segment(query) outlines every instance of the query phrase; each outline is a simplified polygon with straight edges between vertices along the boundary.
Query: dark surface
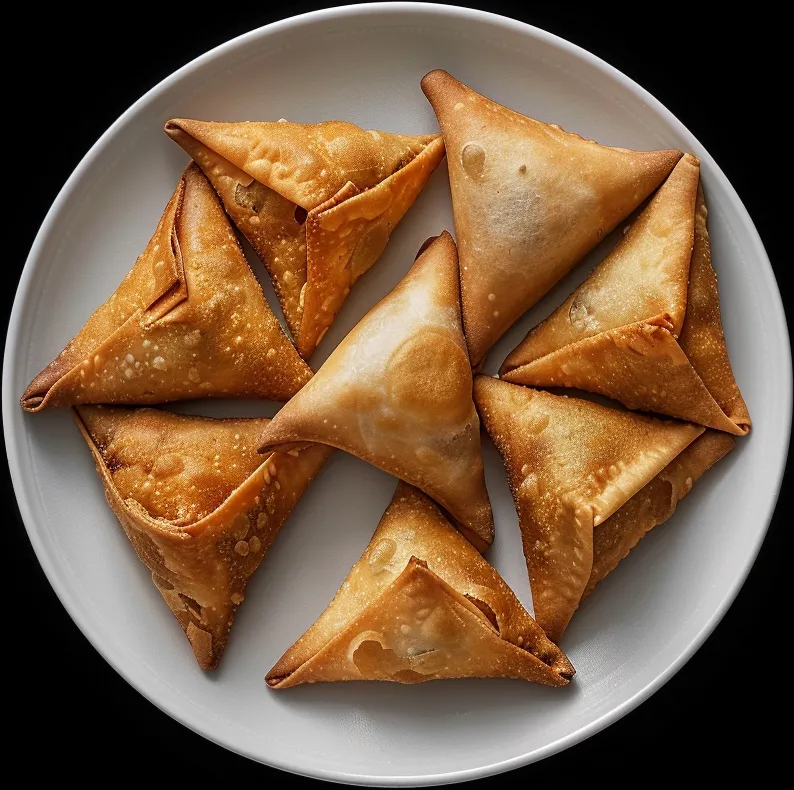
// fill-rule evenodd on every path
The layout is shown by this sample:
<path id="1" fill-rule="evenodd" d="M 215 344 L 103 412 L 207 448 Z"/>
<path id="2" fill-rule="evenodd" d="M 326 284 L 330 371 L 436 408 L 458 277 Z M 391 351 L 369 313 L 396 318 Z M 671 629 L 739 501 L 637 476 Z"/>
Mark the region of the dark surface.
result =
<path id="1" fill-rule="evenodd" d="M 292 3 L 275 12 L 256 12 L 257 4 L 218 7 L 211 15 L 187 5 L 115 8 L 102 34 L 85 32 L 77 6 L 66 4 L 46 13 L 34 5 L 18 6 L 19 22 L 5 33 L 25 40 L 36 58 L 7 64 L 6 128 L 12 142 L 5 150 L 6 187 L 16 209 L 5 235 L 8 285 L 1 295 L 5 309 L 10 310 L 16 281 L 36 232 L 56 194 L 89 147 L 130 104 L 175 69 L 218 44 L 270 21 L 333 4 Z M 744 8 L 749 17 L 732 16 L 722 4 L 713 13 L 693 5 L 664 7 L 652 26 L 633 10 L 594 4 L 578 9 L 569 4 L 533 3 L 530 10 L 514 11 L 501 2 L 479 7 L 515 17 L 562 36 L 600 56 L 647 88 L 689 127 L 721 165 L 753 216 L 779 278 L 791 255 L 785 237 L 791 177 L 789 130 L 776 126 L 790 88 L 782 77 L 783 26 L 768 3 Z M 12 542 L 6 555 L 14 576 L 6 605 L 5 653 L 15 668 L 6 677 L 14 701 L 5 707 L 14 732 L 5 763 L 43 782 L 77 778 L 89 785 L 102 780 L 177 781 L 184 787 L 207 783 L 279 782 L 289 777 L 230 753 L 198 737 L 159 711 L 122 680 L 89 645 L 65 612 L 42 573 L 23 529 L 6 473 L 4 493 Z M 784 764 L 783 734 L 767 716 L 777 708 L 787 722 L 784 698 L 790 699 L 792 681 L 777 647 L 790 627 L 790 601 L 782 580 L 789 497 L 785 481 L 777 513 L 755 566 L 734 605 L 701 650 L 661 691 L 618 723 L 570 750 L 515 772 L 475 783 L 482 787 L 502 786 L 513 780 L 531 783 L 600 779 L 620 785 L 653 779 L 674 783 L 708 777 L 712 781 L 753 770 L 757 778 Z"/>

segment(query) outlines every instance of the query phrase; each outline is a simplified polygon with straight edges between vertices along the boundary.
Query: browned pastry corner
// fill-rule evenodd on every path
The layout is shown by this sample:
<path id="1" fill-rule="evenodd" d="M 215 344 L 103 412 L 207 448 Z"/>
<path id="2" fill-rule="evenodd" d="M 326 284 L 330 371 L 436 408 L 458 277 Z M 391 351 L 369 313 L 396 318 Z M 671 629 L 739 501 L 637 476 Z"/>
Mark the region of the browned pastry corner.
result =
<path id="1" fill-rule="evenodd" d="M 479 422 L 472 398 L 472 375 L 461 325 L 457 255 L 454 241 L 446 231 L 420 255 L 402 281 L 355 326 L 311 380 L 276 416 L 259 439 L 262 450 L 304 442 L 319 442 L 343 449 L 423 490 L 445 508 L 457 522 L 462 532 L 482 551 L 493 541 L 493 519 L 484 479 Z"/>
<path id="2" fill-rule="evenodd" d="M 440 69 L 426 74 L 421 85 L 437 116 L 447 148 L 456 235 L 460 249 L 463 319 L 472 363 L 476 368 L 499 337 L 660 184 L 682 154 L 674 150 L 642 152 L 604 146 L 522 115 L 485 98 Z"/>
<path id="3" fill-rule="evenodd" d="M 195 165 L 186 169 L 147 247 L 113 295 L 93 315 L 59 355 L 33 379 L 22 398 L 21 406 L 32 413 L 48 407 L 90 403 L 152 404 L 182 399 L 210 397 L 245 397 L 287 400 L 309 380 L 312 374 L 281 329 L 243 255 L 233 231 L 208 181 Z"/>
<path id="4" fill-rule="evenodd" d="M 215 419 L 179 415 L 155 409 L 81 406 L 75 408 L 75 419 L 92 453 L 110 504 L 137 553 L 151 571 L 153 581 L 185 631 L 201 669 L 215 669 L 224 651 L 236 611 L 244 598 L 245 587 L 285 520 L 333 450 L 318 444 L 288 454 L 274 453 L 264 457 L 256 452 L 257 439 L 268 419 Z"/>
<path id="5" fill-rule="evenodd" d="M 654 478 L 595 530 L 593 536 L 593 565 L 587 585 L 582 596 L 582 601 L 590 594 L 598 583 L 605 578 L 651 529 L 663 523 L 673 515 L 678 502 L 686 496 L 703 473 L 735 447 L 735 439 L 726 433 L 708 429 L 687 447 Z"/>
<path id="6" fill-rule="evenodd" d="M 307 359 L 322 339 L 357 279 L 379 259 L 395 226 L 406 213 L 445 154 L 441 135 L 408 136 L 363 129 L 349 123 L 334 121 L 316 124 L 281 122 L 216 123 L 182 119 L 168 120 L 164 130 L 198 163 L 210 179 L 232 220 L 252 245 L 268 269 L 299 352 Z"/>
<path id="7" fill-rule="evenodd" d="M 485 427 L 502 456 L 517 509 L 537 621 L 552 640 L 558 643 L 580 602 L 604 576 L 608 574 L 648 530 L 666 520 L 697 478 L 733 447 L 733 438 L 688 423 L 659 420 L 582 400 L 530 389 L 485 376 L 475 377 L 474 396 Z"/>
<path id="8" fill-rule="evenodd" d="M 733 376 L 721 321 L 716 275 L 712 266 L 704 197 L 699 185 L 699 164 L 696 158 L 686 154 L 619 245 L 550 317 L 533 329 L 503 364 L 501 374 L 506 381 L 535 386 L 568 386 L 608 395 L 630 408 L 663 413 L 737 435 L 747 434 L 751 424 L 748 410 Z"/>
<path id="9" fill-rule="evenodd" d="M 548 639 L 500 576 L 450 524 L 436 505 L 419 491 L 401 482 L 369 545 L 324 613 L 272 668 L 265 679 L 271 687 L 281 689 L 305 683 L 359 680 L 375 680 L 414 683 L 437 679 L 468 677 L 493 677 L 522 679 L 554 686 L 567 685 L 575 670 L 563 652 Z"/>

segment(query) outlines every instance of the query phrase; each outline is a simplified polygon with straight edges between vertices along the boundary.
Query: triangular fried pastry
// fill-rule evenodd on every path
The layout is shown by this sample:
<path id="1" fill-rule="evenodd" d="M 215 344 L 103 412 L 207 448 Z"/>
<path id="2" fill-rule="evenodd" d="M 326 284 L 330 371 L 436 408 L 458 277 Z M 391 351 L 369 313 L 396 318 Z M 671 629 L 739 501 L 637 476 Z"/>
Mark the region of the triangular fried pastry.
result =
<path id="1" fill-rule="evenodd" d="M 411 136 L 364 130 L 350 123 L 334 121 L 315 124 L 280 122 L 215 123 L 173 118 L 164 130 L 192 156 L 210 178 L 230 217 L 252 245 L 268 269 L 289 326 L 301 354 L 307 359 L 322 339 L 356 280 L 380 258 L 392 231 L 414 201 L 445 153 L 441 135 Z"/>
<path id="2" fill-rule="evenodd" d="M 460 250 L 463 317 L 472 365 L 479 366 L 488 350 L 517 318 L 544 296 L 573 266 L 662 182 L 682 153 L 670 150 L 644 152 L 608 147 L 522 115 L 475 92 L 441 69 L 426 74 L 421 85 L 437 116 L 447 147 L 456 235 Z"/>
<path id="3" fill-rule="evenodd" d="M 482 551 L 493 541 L 493 519 L 484 480 L 479 421 L 472 399 L 472 375 L 461 324 L 457 256 L 454 241 L 446 231 L 426 248 L 400 283 L 357 324 L 298 395 L 288 402 L 264 431 L 260 441 L 262 449 L 313 441 L 338 447 L 420 488 L 445 508 L 457 522 L 464 535 Z"/>
<path id="4" fill-rule="evenodd" d="M 536 620 L 553 641 L 558 642 L 580 601 L 593 571 L 593 533 L 652 480 L 705 430 L 699 425 L 660 420 L 599 405 L 592 402 L 525 388 L 486 376 L 475 377 L 474 396 L 485 427 L 504 460 L 516 506 L 531 585 Z"/>
<path id="5" fill-rule="evenodd" d="M 618 246 L 550 317 L 536 327 L 506 359 L 500 375 L 507 381 L 536 386 L 570 386 L 610 396 L 628 407 L 671 415 L 740 436 L 750 430 L 749 414 L 732 373 L 721 322 L 716 276 L 711 261 L 704 197 L 699 185 L 699 164 L 696 158 L 686 154 Z"/>
<path id="6" fill-rule="evenodd" d="M 418 490 L 401 482 L 369 545 L 326 610 L 269 672 L 266 679 L 271 687 L 282 689 L 304 683 L 355 680 L 378 680 L 414 683 L 436 679 L 470 677 L 516 678 L 557 686 L 566 685 L 575 671 L 563 652 L 548 639 L 500 576 L 450 524 L 436 505 Z"/>
<path id="7" fill-rule="evenodd" d="M 589 579 L 582 596 L 582 601 L 590 594 L 598 583 L 605 578 L 651 529 L 662 524 L 674 514 L 678 502 L 685 497 L 702 474 L 734 448 L 736 439 L 723 432 L 708 429 L 687 447 L 651 481 L 593 531 L 593 564 Z"/>
<path id="8" fill-rule="evenodd" d="M 155 409 L 88 406 L 75 408 L 75 419 L 92 452 L 110 504 L 140 558 L 151 571 L 153 581 L 185 631 L 201 669 L 216 669 L 227 642 L 229 632 L 246 586 L 281 527 L 332 450 L 317 444 L 286 454 L 274 453 L 264 458 L 256 452 L 256 442 L 267 419 L 213 419 L 175 414 Z"/>
<path id="9" fill-rule="evenodd" d="M 88 320 L 79 333 L 51 363 L 35 377 L 22 397 L 22 408 L 35 413 L 47 407 L 91 403 L 153 404 L 182 399 L 212 397 L 243 397 L 288 400 L 313 375 L 281 329 L 243 255 L 233 231 L 208 181 L 196 166 L 186 169 L 145 251 L 111 297 Z"/>

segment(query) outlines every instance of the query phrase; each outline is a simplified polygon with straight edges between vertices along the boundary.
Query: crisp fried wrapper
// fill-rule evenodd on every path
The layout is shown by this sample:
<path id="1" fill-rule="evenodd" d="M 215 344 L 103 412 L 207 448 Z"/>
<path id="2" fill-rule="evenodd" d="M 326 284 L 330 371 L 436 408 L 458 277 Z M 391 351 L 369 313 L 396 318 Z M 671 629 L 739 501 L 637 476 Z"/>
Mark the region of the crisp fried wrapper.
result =
<path id="1" fill-rule="evenodd" d="M 478 416 L 472 400 L 472 375 L 461 325 L 457 255 L 452 237 L 445 232 L 427 247 L 401 282 L 356 325 L 303 390 L 285 405 L 261 435 L 261 449 L 316 441 L 338 447 L 420 488 L 444 507 L 481 551 L 493 540 L 493 516 L 485 487 Z"/>
<path id="2" fill-rule="evenodd" d="M 629 407 L 673 416 L 737 435 L 744 435 L 750 430 L 750 417 L 732 373 L 721 322 L 716 274 L 712 268 L 704 197 L 699 185 L 699 163 L 695 157 L 686 155 L 618 246 L 550 317 L 533 329 L 505 361 L 500 374 L 507 381 L 535 386 L 568 386 L 608 395 Z"/>
<path id="3" fill-rule="evenodd" d="M 165 126 L 166 132 L 192 156 L 211 180 L 231 218 L 262 259 L 269 272 L 289 326 L 301 354 L 307 359 L 322 339 L 357 279 L 379 259 L 395 226 L 406 213 L 445 153 L 441 135 L 410 136 L 363 130 L 353 124 L 335 121 L 316 124 L 281 122 L 216 123 L 173 118 Z"/>
<path id="4" fill-rule="evenodd" d="M 197 166 L 186 169 L 148 246 L 111 297 L 89 319 L 80 332 L 52 362 L 34 378 L 21 399 L 22 408 L 34 413 L 48 407 L 92 403 L 153 404 L 183 399 L 211 397 L 242 397 L 287 400 L 309 380 L 312 374 L 282 330 L 244 256 L 212 188 Z"/>
<path id="5" fill-rule="evenodd" d="M 436 679 L 467 677 L 493 677 L 523 679 L 555 686 L 566 685 L 575 671 L 565 655 L 545 635 L 497 572 L 455 531 L 436 505 L 418 490 L 401 482 L 371 541 L 327 609 L 267 674 L 267 684 L 279 690 L 304 683 L 357 680 L 378 680 L 415 683 Z"/>
<path id="6" fill-rule="evenodd" d="M 558 643 L 582 598 L 594 567 L 594 532 L 661 472 L 704 431 L 703 427 L 681 422 L 664 421 L 599 405 L 591 402 L 530 389 L 485 376 L 476 376 L 473 393 L 486 429 L 503 458 L 516 505 L 531 585 L 536 620 L 552 640 Z"/>
<path id="7" fill-rule="evenodd" d="M 152 579 L 187 635 L 201 669 L 216 668 L 226 645 L 237 607 L 242 603 L 247 582 L 260 563 L 279 530 L 332 450 L 322 445 L 312 445 L 290 454 L 273 453 L 263 457 L 256 452 L 257 439 L 268 419 L 214 419 L 180 415 L 154 409 L 93 406 L 77 406 L 74 417 L 92 453 L 109 502 L 138 555 L 152 572 Z"/>
<path id="8" fill-rule="evenodd" d="M 518 317 L 545 295 L 575 264 L 659 185 L 682 154 L 672 150 L 642 152 L 605 146 L 522 115 L 485 98 L 440 69 L 425 75 L 421 85 L 437 116 L 447 147 L 456 234 L 460 250 L 463 317 L 472 364 L 478 366 L 490 348 Z"/>
<path id="9" fill-rule="evenodd" d="M 703 473 L 734 448 L 736 439 L 723 432 L 707 429 L 667 465 L 658 475 L 594 530 L 593 539 L 593 562 L 591 574 L 582 596 L 582 601 L 590 594 L 598 583 L 605 578 L 651 529 L 667 521 L 674 513 L 678 502 L 686 496 Z"/>

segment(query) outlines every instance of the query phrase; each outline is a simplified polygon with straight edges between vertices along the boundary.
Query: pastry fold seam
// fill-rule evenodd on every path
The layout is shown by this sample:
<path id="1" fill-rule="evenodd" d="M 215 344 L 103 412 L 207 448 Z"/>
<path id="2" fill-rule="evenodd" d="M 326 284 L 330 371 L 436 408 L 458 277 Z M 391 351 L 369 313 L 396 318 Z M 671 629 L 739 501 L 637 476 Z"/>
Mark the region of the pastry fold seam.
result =
<path id="1" fill-rule="evenodd" d="M 227 124 L 174 119 L 165 124 L 165 130 L 205 171 L 235 224 L 252 245 L 268 271 L 300 355 L 307 359 L 323 338 L 356 280 L 374 264 L 385 248 L 392 231 L 412 204 L 445 153 L 442 135 L 406 136 L 362 130 L 350 123 L 330 122 L 315 124 L 248 122 Z"/>

